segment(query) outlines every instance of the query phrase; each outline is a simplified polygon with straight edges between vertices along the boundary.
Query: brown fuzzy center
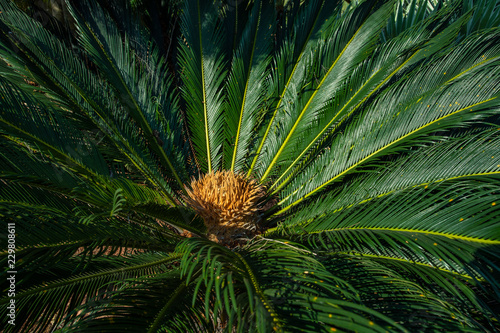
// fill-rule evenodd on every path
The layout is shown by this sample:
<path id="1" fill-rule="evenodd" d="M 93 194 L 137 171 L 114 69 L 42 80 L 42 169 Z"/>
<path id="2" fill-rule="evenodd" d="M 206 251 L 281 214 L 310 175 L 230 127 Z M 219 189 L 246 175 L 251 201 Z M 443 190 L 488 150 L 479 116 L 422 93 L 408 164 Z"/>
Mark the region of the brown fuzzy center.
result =
<path id="1" fill-rule="evenodd" d="M 262 210 L 261 203 L 265 193 L 264 189 L 254 180 L 248 179 L 244 176 L 230 171 L 217 171 L 206 174 L 191 182 L 190 188 L 186 188 L 187 194 L 186 202 L 202 217 L 207 228 L 209 239 L 222 244 L 229 245 L 233 244 L 237 239 L 254 237 L 258 232 L 258 224 Z"/>

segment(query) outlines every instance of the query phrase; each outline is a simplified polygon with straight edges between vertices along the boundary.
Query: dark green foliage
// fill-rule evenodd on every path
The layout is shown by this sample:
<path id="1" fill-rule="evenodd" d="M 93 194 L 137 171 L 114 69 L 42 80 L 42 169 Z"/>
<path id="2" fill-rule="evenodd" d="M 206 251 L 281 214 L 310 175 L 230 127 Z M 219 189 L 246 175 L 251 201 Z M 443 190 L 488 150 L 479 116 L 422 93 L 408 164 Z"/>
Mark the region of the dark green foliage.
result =
<path id="1" fill-rule="evenodd" d="M 498 1 L 373 0 L 345 3 L 327 0 L 107 1 L 65 1 L 63 18 L 37 19 L 36 7 L 0 0 L 0 203 L 1 321 L 5 332 L 347 332 L 487 332 L 499 330 L 500 286 L 500 7 Z M 209 241 L 203 221 L 186 202 L 185 186 L 202 174 L 228 169 L 256 180 L 268 193 L 260 221 L 261 234 L 228 247 Z M 14 298 L 16 307 L 15 326 L 8 323 L 8 306 Z M 15 226 L 15 262 L 9 238 L 11 227 Z M 15 297 L 8 279 L 14 274 L 16 281 Z"/>

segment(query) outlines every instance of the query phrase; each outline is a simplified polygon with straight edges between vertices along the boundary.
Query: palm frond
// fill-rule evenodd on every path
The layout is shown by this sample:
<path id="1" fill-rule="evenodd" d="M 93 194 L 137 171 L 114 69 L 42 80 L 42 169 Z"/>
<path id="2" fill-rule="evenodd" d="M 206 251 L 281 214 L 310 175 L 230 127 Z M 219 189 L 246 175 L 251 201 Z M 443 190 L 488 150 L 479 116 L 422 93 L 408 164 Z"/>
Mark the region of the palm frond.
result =
<path id="1" fill-rule="evenodd" d="M 251 15 L 244 31 L 238 48 L 233 57 L 226 87 L 228 96 L 228 103 L 226 109 L 226 140 L 225 167 L 233 171 L 241 171 L 245 159 L 248 155 L 249 148 L 255 139 L 255 130 L 258 122 L 259 112 L 265 103 L 266 91 L 266 81 L 268 74 L 268 69 L 271 59 L 270 55 L 273 48 L 272 34 L 276 20 L 273 9 L 269 1 L 255 1 Z"/>
<path id="2" fill-rule="evenodd" d="M 495 319 L 495 311 L 484 302 L 485 296 L 478 288 L 474 280 L 458 276 L 442 270 L 390 259 L 345 254 L 328 256 L 326 260 L 326 267 L 334 273 L 353 277 L 347 281 L 357 290 L 364 304 L 392 318 L 411 331 L 426 330 L 454 330 L 458 331 L 469 330 L 487 330 L 495 327 L 491 324 Z"/>
<path id="3" fill-rule="evenodd" d="M 333 214 L 357 205 L 362 205 L 370 201 L 398 191 L 407 190 L 417 187 L 425 187 L 431 184 L 446 186 L 452 182 L 467 179 L 472 179 L 481 181 L 491 178 L 498 178 L 500 161 L 500 157 L 496 156 L 499 149 L 499 138 L 496 128 L 465 136 L 453 137 L 446 140 L 411 151 L 406 155 L 390 163 L 382 164 L 383 168 L 362 173 L 347 182 L 342 186 L 329 192 L 329 195 L 308 203 L 311 209 L 299 211 L 291 216 L 285 226 L 290 226 L 297 222 L 291 221 L 310 221 L 322 216 Z M 477 154 L 478 150 L 482 154 Z"/>
<path id="4" fill-rule="evenodd" d="M 83 274 L 61 279 L 55 279 L 42 285 L 19 291 L 16 294 L 16 306 L 20 313 L 18 320 L 24 324 L 22 329 L 29 330 L 42 330 L 54 328 L 54 323 L 59 323 L 63 318 L 66 313 L 80 305 L 89 302 L 95 295 L 99 295 L 99 290 L 105 285 L 117 280 L 135 277 L 168 270 L 168 266 L 179 258 L 175 256 L 165 256 L 161 259 L 151 260 L 149 261 L 145 260 L 140 264 L 131 265 L 113 269 L 104 269 L 96 272 Z M 0 300 L 0 303 L 4 304 L 9 302 L 9 298 L 5 297 Z M 7 328 L 11 332 L 15 327 L 14 325 Z M 6 306 L 4 306 L 2 312 L 5 317 Z M 112 291 L 114 288 L 111 283 L 110 287 Z"/>
<path id="5" fill-rule="evenodd" d="M 122 282 L 118 289 L 109 293 L 109 299 L 104 298 L 96 299 L 90 304 L 83 305 L 78 309 L 83 311 L 72 319 L 72 324 L 68 325 L 68 330 L 73 331 L 98 332 L 104 330 L 111 332 L 118 332 L 126 329 L 141 330 L 147 327 L 147 332 L 183 332 L 187 331 L 200 332 L 214 330 L 215 326 L 211 319 L 203 317 L 199 307 L 201 302 L 197 302 L 195 307 L 191 306 L 193 287 L 180 278 L 179 270 L 175 268 L 165 273 L 159 274 L 152 278 L 141 277 L 137 278 L 130 278 Z M 133 316 L 129 311 L 133 303 Z"/>
<path id="6" fill-rule="evenodd" d="M 117 101 L 110 87 L 90 72 L 81 60 L 53 35 L 23 13 L 13 7 L 10 3 L 6 4 L 2 3 L 2 19 L 16 35 L 4 34 L 5 43 L 11 43 L 23 52 L 8 50 L 2 54 L 6 61 L 19 75 L 28 77 L 38 83 L 43 91 L 50 92 L 52 99 L 58 104 L 63 105 L 64 110 L 71 110 L 71 116 L 94 125 L 93 130 L 105 135 L 128 162 L 135 166 L 140 173 L 149 181 L 162 189 L 169 198 L 170 202 L 174 204 L 171 195 L 172 191 L 170 187 L 163 179 L 162 173 L 146 149 L 140 132 L 133 128 L 122 107 L 109 101 Z M 29 70 L 25 67 L 25 62 L 30 64 Z"/>
<path id="7" fill-rule="evenodd" d="M 455 23 L 443 30 L 442 26 L 445 25 L 450 15 L 450 10 L 446 9 L 427 20 L 421 21 L 418 25 L 374 50 L 370 59 L 361 63 L 346 81 L 343 88 L 333 93 L 332 100 L 318 115 L 299 135 L 298 143 L 292 149 L 291 156 L 297 156 L 281 174 L 271 187 L 275 192 L 286 185 L 288 180 L 315 157 L 320 150 L 325 148 L 330 141 L 331 137 L 336 134 L 340 126 L 351 117 L 355 117 L 362 105 L 387 84 L 395 77 L 400 77 L 416 64 L 431 56 L 450 42 L 460 27 L 460 21 Z M 295 170 L 287 178 L 283 179 L 291 170 Z"/>
<path id="8" fill-rule="evenodd" d="M 2 79 L 0 83 L 0 93 L 1 99 L 0 106 L 3 110 L 1 122 L 2 129 L 12 136 L 16 135 L 18 139 L 25 140 L 32 143 L 33 148 L 41 151 L 46 155 L 52 156 L 55 160 L 62 161 L 73 167 L 75 171 L 90 179 L 96 174 L 109 174 L 105 161 L 93 142 L 87 138 L 79 138 L 79 133 L 75 126 L 48 105 L 37 105 L 37 99 Z"/>
<path id="9" fill-rule="evenodd" d="M 500 243 L 494 224 L 498 184 L 493 185 L 491 181 L 484 183 L 477 181 L 463 182 L 416 188 L 372 200 L 362 207 L 354 206 L 327 217 L 321 217 L 301 226 L 306 238 L 310 238 L 312 242 L 328 247 L 332 246 L 341 252 L 350 252 L 381 256 L 421 263 L 465 275 L 494 284 L 494 276 L 498 268 L 495 263 L 499 259 L 495 249 Z"/>
<path id="10" fill-rule="evenodd" d="M 462 32 L 465 37 L 470 35 L 478 31 L 483 29 L 487 29 L 497 27 L 500 25 L 500 2 L 497 0 L 488 1 L 486 0 L 469 0 L 467 1 L 463 1 L 463 11 L 473 10 L 473 14 L 471 18 Z"/>
<path id="11" fill-rule="evenodd" d="M 176 101 L 176 97 L 166 98 L 171 92 L 165 70 L 165 65 L 155 48 L 150 53 L 150 57 L 135 59 L 133 51 L 129 47 L 130 42 L 127 36 L 121 37 L 117 26 L 97 3 L 90 1 L 85 14 L 85 24 L 76 11 L 69 7 L 78 28 L 79 38 L 83 48 L 88 52 L 116 93 L 131 118 L 139 124 L 147 140 L 148 145 L 157 155 L 160 160 L 169 168 L 169 172 L 183 190 L 183 183 L 173 162 L 179 159 L 183 164 L 187 159 L 171 154 L 179 148 L 181 152 L 184 147 L 179 143 L 181 138 L 166 128 L 182 128 L 179 117 L 176 113 L 175 105 L 168 105 L 169 102 Z M 161 106 L 168 106 L 166 110 L 157 110 Z M 135 61 L 143 61 L 138 66 Z M 151 45 L 150 41 L 142 44 Z"/>
<path id="12" fill-rule="evenodd" d="M 412 0 L 410 1 L 397 1 L 395 5 L 395 9 L 388 21 L 387 25 L 382 32 L 382 39 L 384 42 L 399 35 L 404 31 L 421 22 L 438 10 L 438 8 L 432 6 L 432 2 L 428 0 Z"/>
<path id="13" fill-rule="evenodd" d="M 189 281 L 196 272 L 201 272 L 195 290 L 199 290 L 201 285 L 205 284 L 205 317 L 209 316 L 209 311 L 225 311 L 228 318 L 228 327 L 234 326 L 237 331 L 256 329 L 260 332 L 272 329 L 278 330 L 315 332 L 327 325 L 341 329 L 360 329 L 369 327 L 382 332 L 384 325 L 391 325 L 404 331 L 404 329 L 388 318 L 359 304 L 356 292 L 347 282 L 329 273 L 320 262 L 309 255 L 313 253 L 297 244 L 269 239 L 263 239 L 235 253 L 209 243 L 196 240 L 186 242 L 178 249 L 185 253 L 183 260 L 187 260 L 183 266 L 183 273 Z M 211 303 L 211 293 L 215 290 L 215 305 Z M 313 308 L 316 312 L 311 314 L 307 308 Z M 269 325 L 268 317 L 272 317 L 272 326 Z M 238 267 L 230 269 L 229 263 Z"/>
<path id="14" fill-rule="evenodd" d="M 469 43 L 490 45 L 498 32 L 492 31 L 491 35 L 486 34 L 470 39 L 452 52 L 442 57 L 440 61 L 425 66 L 413 75 L 393 86 L 370 105 L 364 113 L 350 123 L 346 130 L 347 135 L 337 135 L 332 143 L 330 152 L 320 156 L 314 164 L 295 178 L 299 186 L 290 184 L 284 193 L 291 193 L 280 202 L 291 202 L 282 211 L 286 210 L 319 191 L 362 165 L 378 157 L 406 149 L 409 139 L 414 143 L 416 139 L 440 129 L 464 126 L 473 121 L 478 121 L 496 112 L 498 105 L 498 88 L 495 80 L 489 80 L 498 75 L 496 49 L 488 47 L 491 57 L 481 53 L 485 49 L 477 48 L 475 64 L 469 68 L 462 68 L 455 60 L 464 56 L 460 51 Z M 421 77 L 431 70 L 438 70 L 444 75 L 436 77 L 436 81 L 422 82 Z M 462 95 L 463 90 L 469 91 L 470 95 Z M 416 96 L 413 91 L 424 91 Z M 381 146 L 373 147 L 370 143 L 375 143 Z"/>
<path id="15" fill-rule="evenodd" d="M 224 103 L 222 92 L 224 81 L 227 75 L 225 68 L 226 59 L 220 47 L 224 34 L 221 27 L 218 23 L 218 11 L 213 3 L 199 0 L 185 1 L 182 18 L 182 28 L 183 40 L 180 47 L 179 57 L 181 76 L 184 84 L 183 89 L 183 96 L 185 101 L 191 138 L 196 152 L 197 162 L 200 166 L 202 172 L 210 172 L 218 169 L 221 165 L 221 154 L 224 138 L 224 120 L 222 116 Z"/>
<path id="16" fill-rule="evenodd" d="M 105 176 L 94 175 L 90 178 L 80 177 L 63 165 L 48 161 L 25 148 L 20 149 L 19 145 L 13 144 L 9 145 L 3 144 L 2 160 L 0 171 L 5 190 L 0 193 L 0 199 L 14 203 L 39 205 L 39 201 L 29 195 L 38 192 L 43 196 L 42 205 L 51 206 L 45 201 L 46 196 L 63 202 L 73 207 L 84 207 L 82 212 L 93 212 L 108 215 L 112 208 L 115 192 L 120 190 L 126 202 L 118 215 L 125 217 L 137 213 L 160 220 L 164 227 L 169 225 L 180 230 L 189 230 L 200 236 L 204 227 L 199 220 L 195 218 L 193 213 L 180 207 L 171 207 L 163 194 L 147 187 L 126 179 L 116 179 Z M 160 228 L 159 222 L 153 222 L 154 228 Z"/>
<path id="17" fill-rule="evenodd" d="M 266 179 L 277 162 L 279 166 L 281 161 L 286 161 L 290 159 L 289 150 L 296 143 L 294 139 L 299 132 L 305 129 L 317 113 L 330 99 L 333 91 L 339 87 L 339 83 L 345 80 L 353 69 L 366 58 L 366 54 L 373 46 L 392 8 L 390 4 L 385 4 L 371 16 L 376 2 L 367 1 L 358 7 L 343 20 L 344 26 L 338 29 L 335 36 L 331 36 L 324 44 L 324 50 L 316 50 L 321 56 L 321 68 L 314 60 L 314 53 L 309 57 L 301 59 L 301 66 L 302 72 L 294 75 L 301 75 L 303 81 L 296 86 L 294 91 L 290 90 L 284 95 L 283 110 L 284 119 L 288 119 L 277 126 L 280 130 L 272 132 L 268 138 L 271 143 L 267 145 L 268 149 L 261 159 L 270 161 L 265 163 L 266 167 L 261 176 L 261 182 Z M 311 67 L 317 71 L 310 71 Z"/>
<path id="18" fill-rule="evenodd" d="M 302 74 L 299 73 L 303 70 L 300 60 L 309 53 L 314 46 L 316 41 L 321 38 L 328 26 L 332 25 L 333 17 L 340 15 L 337 1 L 309 1 L 299 8 L 296 1 L 293 10 L 298 14 L 294 20 L 291 19 L 284 34 L 286 36 L 281 44 L 272 64 L 272 68 L 271 75 L 268 99 L 269 106 L 266 107 L 274 111 L 270 114 L 265 116 L 259 130 L 260 138 L 260 142 L 257 146 L 249 169 L 247 175 L 253 174 L 255 168 L 261 169 L 260 157 L 262 149 L 266 144 L 268 136 L 272 128 L 276 126 L 278 112 L 283 101 L 283 97 L 288 89 L 293 89 L 302 79 Z"/>

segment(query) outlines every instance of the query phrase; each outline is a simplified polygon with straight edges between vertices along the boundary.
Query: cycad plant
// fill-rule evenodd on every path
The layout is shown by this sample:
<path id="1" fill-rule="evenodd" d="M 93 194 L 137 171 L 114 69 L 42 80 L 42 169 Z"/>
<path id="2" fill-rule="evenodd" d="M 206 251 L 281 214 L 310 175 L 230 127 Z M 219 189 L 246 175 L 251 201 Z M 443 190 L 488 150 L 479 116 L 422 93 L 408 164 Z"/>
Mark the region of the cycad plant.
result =
<path id="1" fill-rule="evenodd" d="M 73 21 L 69 30 L 49 20 L 41 24 L 7 0 L 0 3 L 0 195 L 2 284 L 1 319 L 5 332 L 280 332 L 495 331 L 498 327 L 500 252 L 500 50 L 499 7 L 497 1 L 351 1 L 350 6 L 334 0 L 244 1 L 189 0 L 169 9 L 173 22 L 161 22 L 154 11 L 130 10 L 126 2 L 67 1 Z"/>

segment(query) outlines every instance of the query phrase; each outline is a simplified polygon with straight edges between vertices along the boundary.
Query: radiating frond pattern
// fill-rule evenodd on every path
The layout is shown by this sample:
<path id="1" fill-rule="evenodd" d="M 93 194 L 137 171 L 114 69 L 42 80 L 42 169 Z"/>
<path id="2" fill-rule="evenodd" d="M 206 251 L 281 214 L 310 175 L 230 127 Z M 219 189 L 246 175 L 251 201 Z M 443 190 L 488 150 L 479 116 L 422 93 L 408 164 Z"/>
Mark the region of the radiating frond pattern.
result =
<path id="1" fill-rule="evenodd" d="M 20 1 L 0 0 L 0 205 L 1 319 L 4 332 L 459 332 L 491 332 L 500 330 L 500 54 L 500 2 L 483 0 L 392 0 L 335 1 L 323 0 L 174 0 L 158 2 L 71 0 L 58 2 L 67 17 L 52 18 L 48 7 L 17 5 Z"/>

